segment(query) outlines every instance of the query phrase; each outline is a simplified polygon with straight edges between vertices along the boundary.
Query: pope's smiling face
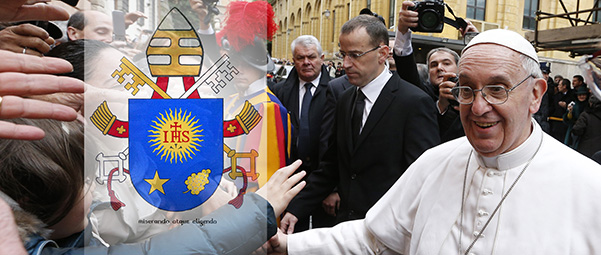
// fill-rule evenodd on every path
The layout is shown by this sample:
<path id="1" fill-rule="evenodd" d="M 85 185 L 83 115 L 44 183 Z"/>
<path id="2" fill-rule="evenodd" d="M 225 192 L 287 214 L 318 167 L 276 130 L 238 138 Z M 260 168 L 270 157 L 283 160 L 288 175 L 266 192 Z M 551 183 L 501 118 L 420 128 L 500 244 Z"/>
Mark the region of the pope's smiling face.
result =
<path id="1" fill-rule="evenodd" d="M 476 92 L 473 104 L 460 104 L 460 114 L 465 133 L 469 141 L 477 152 L 484 156 L 491 157 L 513 150 L 525 141 L 531 132 L 531 115 L 538 110 L 542 95 L 546 89 L 546 84 L 542 78 L 529 78 L 522 84 L 509 93 L 509 97 L 505 103 L 496 105 L 490 104 L 485 100 L 480 92 Z M 475 90 L 488 85 L 502 85 L 508 90 L 530 74 L 522 66 L 520 54 L 508 48 L 493 44 L 478 44 L 467 49 L 460 60 L 459 69 L 459 78 L 460 86 L 468 86 Z"/>

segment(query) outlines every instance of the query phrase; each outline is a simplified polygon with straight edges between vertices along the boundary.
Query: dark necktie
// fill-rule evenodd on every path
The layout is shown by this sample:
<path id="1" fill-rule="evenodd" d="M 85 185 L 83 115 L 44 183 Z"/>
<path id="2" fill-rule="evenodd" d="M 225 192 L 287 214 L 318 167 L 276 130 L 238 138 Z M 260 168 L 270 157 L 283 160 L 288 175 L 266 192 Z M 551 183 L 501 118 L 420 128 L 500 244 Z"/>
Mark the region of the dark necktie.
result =
<path id="1" fill-rule="evenodd" d="M 353 145 L 355 145 L 358 139 L 358 138 L 362 124 L 363 113 L 365 106 L 365 98 L 366 98 L 362 91 L 359 88 L 356 93 L 354 108 L 352 115 L 351 124 L 352 125 Z"/>
<path id="2" fill-rule="evenodd" d="M 304 160 L 309 154 L 309 112 L 312 98 L 311 89 L 314 85 L 311 83 L 305 83 L 305 93 L 303 97 L 300 118 L 300 124 L 298 140 L 298 145 L 299 157 Z"/>

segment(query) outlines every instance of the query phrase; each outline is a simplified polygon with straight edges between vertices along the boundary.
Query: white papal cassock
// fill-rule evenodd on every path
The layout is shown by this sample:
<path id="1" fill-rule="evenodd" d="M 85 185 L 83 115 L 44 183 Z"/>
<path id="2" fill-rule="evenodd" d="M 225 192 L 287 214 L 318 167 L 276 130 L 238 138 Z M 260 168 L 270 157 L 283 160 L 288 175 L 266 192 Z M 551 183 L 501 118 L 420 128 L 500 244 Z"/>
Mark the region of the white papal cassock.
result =
<path id="1" fill-rule="evenodd" d="M 291 235 L 287 238 L 289 255 L 301 254 L 459 254 L 461 241 L 461 255 L 472 242 L 519 174 L 532 157 L 531 163 L 492 219 L 470 252 L 476 254 L 601 254 L 601 166 L 543 133 L 537 123 L 533 121 L 533 131 L 527 140 L 516 149 L 494 158 L 485 158 L 477 155 L 465 136 L 428 150 L 416 160 L 388 192 L 369 210 L 365 219 L 342 223 L 331 229 L 318 229 Z M 467 170 L 465 205 L 463 211 L 463 224 L 460 224 L 462 193 L 466 166 Z"/>

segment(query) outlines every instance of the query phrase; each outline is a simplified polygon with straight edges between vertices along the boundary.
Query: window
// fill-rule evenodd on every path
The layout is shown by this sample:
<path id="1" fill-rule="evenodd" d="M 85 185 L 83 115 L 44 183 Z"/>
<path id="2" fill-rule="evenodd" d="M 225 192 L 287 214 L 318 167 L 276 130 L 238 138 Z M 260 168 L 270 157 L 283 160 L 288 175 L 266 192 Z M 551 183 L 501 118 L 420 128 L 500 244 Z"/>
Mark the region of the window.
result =
<path id="1" fill-rule="evenodd" d="M 332 29 L 331 42 L 334 43 L 336 35 L 336 10 L 333 10 L 331 15 L 332 21 Z"/>
<path id="2" fill-rule="evenodd" d="M 599 23 L 601 23 L 601 10 L 597 11 L 595 11 L 594 14 L 593 21 Z M 597 5 L 596 4 L 595 8 L 601 8 L 601 1 L 596 1 Z"/>
<path id="3" fill-rule="evenodd" d="M 523 27 L 524 29 L 535 30 L 536 28 L 536 14 L 535 14 L 538 9 L 538 1 L 536 0 L 525 0 L 524 5 Z"/>
<path id="4" fill-rule="evenodd" d="M 145 12 L 145 1 L 143 0 L 138 0 L 137 5 L 137 11 L 139 11 L 143 13 Z M 145 19 L 144 18 L 140 18 L 137 20 L 137 24 L 141 26 L 144 26 L 144 23 Z"/>
<path id="5" fill-rule="evenodd" d="M 121 3 L 121 7 L 120 9 L 126 13 L 130 12 L 129 11 L 129 0 L 122 0 Z"/>
<path id="6" fill-rule="evenodd" d="M 468 0 L 467 2 L 466 17 L 470 19 L 481 20 L 485 20 L 485 14 L 486 0 Z"/>
<path id="7" fill-rule="evenodd" d="M 389 27 L 391 27 L 395 25 L 396 23 L 395 17 L 396 13 L 396 0 L 390 0 L 389 3 L 389 22 L 388 20 Z"/>
<path id="8" fill-rule="evenodd" d="M 366 7 L 371 10 L 371 0 L 367 0 L 367 3 Z"/>

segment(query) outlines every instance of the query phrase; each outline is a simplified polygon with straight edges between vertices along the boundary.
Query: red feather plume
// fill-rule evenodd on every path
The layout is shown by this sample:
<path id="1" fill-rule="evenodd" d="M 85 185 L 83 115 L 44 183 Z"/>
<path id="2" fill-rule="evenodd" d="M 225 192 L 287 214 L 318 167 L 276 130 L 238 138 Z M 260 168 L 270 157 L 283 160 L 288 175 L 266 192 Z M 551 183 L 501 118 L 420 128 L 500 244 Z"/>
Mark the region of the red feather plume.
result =
<path id="1" fill-rule="evenodd" d="M 265 1 L 246 2 L 244 1 L 236 1 L 229 4 L 226 12 L 225 27 L 216 35 L 219 43 L 222 37 L 226 36 L 230 44 L 234 50 L 239 51 L 248 45 L 254 45 L 254 41 L 255 37 L 271 41 L 278 28 L 277 24 L 274 20 L 274 12 L 271 5 Z"/>

